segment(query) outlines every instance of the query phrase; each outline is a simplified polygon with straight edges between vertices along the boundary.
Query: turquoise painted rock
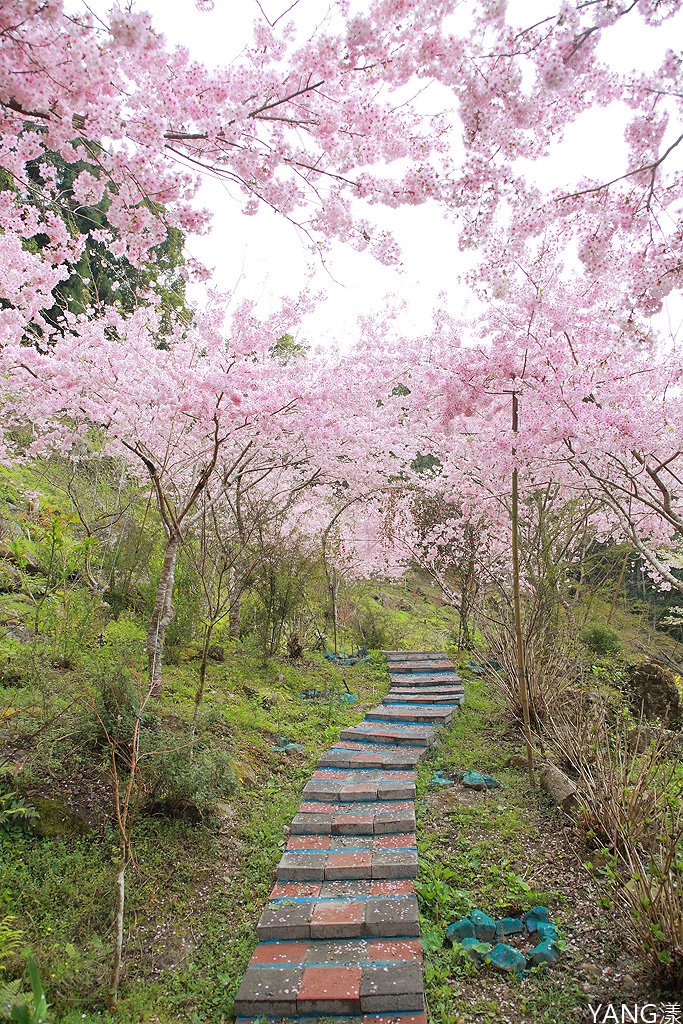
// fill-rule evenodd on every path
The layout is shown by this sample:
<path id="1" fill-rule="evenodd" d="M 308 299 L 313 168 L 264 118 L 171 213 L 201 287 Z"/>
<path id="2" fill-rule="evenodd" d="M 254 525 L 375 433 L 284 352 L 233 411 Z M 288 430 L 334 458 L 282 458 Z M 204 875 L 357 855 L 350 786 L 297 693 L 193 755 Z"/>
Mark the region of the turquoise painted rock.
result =
<path id="1" fill-rule="evenodd" d="M 544 940 L 533 948 L 528 955 L 529 965 L 537 966 L 544 964 L 553 965 L 559 958 L 559 951 L 555 945 L 551 940 Z"/>
<path id="2" fill-rule="evenodd" d="M 526 926 L 528 932 L 532 933 L 537 931 L 540 923 L 548 923 L 549 915 L 548 909 L 540 905 L 532 908 L 523 915 L 522 919 Z"/>
<path id="3" fill-rule="evenodd" d="M 445 777 L 443 771 L 439 770 L 433 775 L 431 779 L 431 785 L 449 785 L 453 784 L 453 780 L 449 778 Z"/>
<path id="4" fill-rule="evenodd" d="M 479 964 L 483 963 L 485 957 L 491 948 L 490 943 L 482 942 L 473 937 L 469 937 L 462 940 L 460 944 L 474 963 Z"/>
<path id="5" fill-rule="evenodd" d="M 525 932 L 525 924 L 520 918 L 506 917 L 496 921 L 496 933 L 499 938 L 510 935 L 520 934 Z"/>
<path id="6" fill-rule="evenodd" d="M 467 939 L 471 939 L 476 942 L 473 922 L 468 918 L 464 918 L 455 922 L 448 927 L 446 931 L 446 940 L 449 944 L 460 943 Z"/>
<path id="7" fill-rule="evenodd" d="M 488 775 L 484 775 L 483 777 L 487 788 L 491 789 L 494 788 L 500 788 L 501 784 L 498 780 L 493 777 Z"/>
<path id="8" fill-rule="evenodd" d="M 464 786 L 478 790 L 485 790 L 487 786 L 484 776 L 480 773 L 473 770 L 464 772 L 462 780 Z"/>
<path id="9" fill-rule="evenodd" d="M 474 935 L 478 940 L 483 941 L 492 942 L 496 936 L 496 923 L 491 917 L 482 911 L 474 909 L 469 917 L 474 927 Z"/>
<path id="10" fill-rule="evenodd" d="M 536 930 L 536 934 L 541 942 L 547 941 L 556 942 L 559 938 L 556 926 L 550 922 L 540 922 Z"/>
<path id="11" fill-rule="evenodd" d="M 520 973 L 524 971 L 527 965 L 526 957 L 517 950 L 510 946 L 504 943 L 497 943 L 489 952 L 485 957 L 485 961 L 498 970 L 508 973 Z"/>

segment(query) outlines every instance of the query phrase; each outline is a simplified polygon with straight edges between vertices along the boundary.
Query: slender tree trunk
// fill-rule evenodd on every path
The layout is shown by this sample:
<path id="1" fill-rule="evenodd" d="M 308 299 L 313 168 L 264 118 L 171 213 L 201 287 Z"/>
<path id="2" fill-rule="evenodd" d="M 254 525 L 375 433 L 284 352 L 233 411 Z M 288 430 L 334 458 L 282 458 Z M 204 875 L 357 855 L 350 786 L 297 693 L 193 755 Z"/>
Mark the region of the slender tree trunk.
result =
<path id="1" fill-rule="evenodd" d="M 118 992 L 120 981 L 122 958 L 124 927 L 125 891 L 127 860 L 124 854 L 121 860 L 117 876 L 117 901 L 115 923 L 115 941 L 114 958 L 111 971 L 108 998 L 108 1007 L 113 1010 L 118 1006 Z"/>
<path id="2" fill-rule="evenodd" d="M 192 724 L 192 734 L 195 735 L 198 712 L 204 696 L 208 658 L 208 654 L 210 647 L 214 624 L 212 621 L 206 623 L 199 672 L 199 679 L 195 697 Z M 192 760 L 193 748 L 190 748 L 190 758 Z"/>
<path id="3" fill-rule="evenodd" d="M 524 638 L 522 628 L 520 589 L 519 544 L 519 495 L 518 470 L 515 464 L 512 476 L 512 503 L 511 516 L 512 538 L 512 570 L 514 622 L 515 631 L 519 693 L 522 710 L 524 732 L 526 744 L 529 780 L 534 783 L 534 759 L 531 732 L 530 712 L 526 672 Z M 512 427 L 515 437 L 518 432 L 518 394 L 512 393 Z M 516 454 L 515 448 L 512 455 Z"/>
<path id="4" fill-rule="evenodd" d="M 241 629 L 241 599 L 243 586 L 241 573 L 235 565 L 230 571 L 229 582 L 229 597 L 230 601 L 229 624 L 229 635 L 232 639 L 239 640 Z"/>
<path id="5" fill-rule="evenodd" d="M 172 598 L 179 537 L 175 535 L 168 540 L 157 591 L 155 603 L 148 631 L 147 643 L 149 675 L 153 695 L 157 697 L 162 694 L 162 665 L 165 634 L 173 616 Z"/>

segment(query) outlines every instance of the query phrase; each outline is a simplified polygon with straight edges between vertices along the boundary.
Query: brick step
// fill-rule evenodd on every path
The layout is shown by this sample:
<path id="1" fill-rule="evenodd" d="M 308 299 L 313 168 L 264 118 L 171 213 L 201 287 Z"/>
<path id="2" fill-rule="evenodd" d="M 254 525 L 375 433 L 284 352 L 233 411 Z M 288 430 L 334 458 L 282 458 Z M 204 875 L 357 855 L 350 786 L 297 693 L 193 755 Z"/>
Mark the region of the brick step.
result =
<path id="1" fill-rule="evenodd" d="M 291 1019 L 293 1013 L 310 1021 L 313 1015 L 333 1016 L 339 1022 L 341 1015 L 375 1014 L 379 1012 L 391 1014 L 397 1010 L 419 1012 L 425 1009 L 421 965 L 413 962 L 387 963 L 368 962 L 345 965 L 328 963 L 291 966 L 271 966 L 249 965 L 235 999 L 235 1013 L 238 1020 L 261 1017 L 265 1014 L 276 1020 Z M 356 1015 L 356 1021 L 364 1020 Z"/>
<path id="2" fill-rule="evenodd" d="M 318 881 L 277 881 L 269 896 L 269 902 L 300 897 L 319 897 L 325 899 L 367 898 L 381 896 L 401 896 L 414 894 L 414 880 L 405 879 L 333 879 Z"/>
<path id="3" fill-rule="evenodd" d="M 291 835 L 287 838 L 286 851 L 296 850 L 341 852 L 349 850 L 392 850 L 415 849 L 415 833 L 411 831 L 406 833 L 351 836 L 314 835 L 310 834 Z"/>
<path id="4" fill-rule="evenodd" d="M 387 695 L 402 694 L 406 693 L 411 694 L 428 696 L 435 694 L 457 694 L 464 697 L 464 688 L 461 684 L 452 682 L 424 684 L 417 684 L 412 680 L 392 686 Z"/>
<path id="5" fill-rule="evenodd" d="M 303 789 L 304 798 L 308 800 L 316 800 L 346 802 L 391 800 L 415 800 L 415 782 L 406 780 L 392 780 L 386 776 L 361 781 L 358 777 L 359 773 L 345 773 L 353 777 L 349 779 L 322 779 L 314 776 Z"/>
<path id="6" fill-rule="evenodd" d="M 354 847 L 325 850 L 315 849 L 288 850 L 284 853 L 276 870 L 277 882 L 318 882 L 363 880 L 382 881 L 394 879 L 404 880 L 416 878 L 418 862 L 415 848 L 391 849 L 366 848 L 359 844 Z"/>
<path id="7" fill-rule="evenodd" d="M 421 940 L 414 938 L 380 939 L 358 939 L 294 941 L 273 940 L 258 943 L 250 964 L 257 966 L 274 966 L 288 963 L 294 966 L 331 963 L 342 966 L 357 963 L 420 963 L 422 959 Z"/>
<path id="8" fill-rule="evenodd" d="M 429 726 L 388 725 L 379 723 L 364 723 L 342 730 L 340 736 L 341 740 L 362 741 L 383 745 L 391 745 L 421 747 L 427 747 L 435 743 L 437 730 Z"/>
<path id="9" fill-rule="evenodd" d="M 389 666 L 390 675 L 397 673 L 406 674 L 435 671 L 447 671 L 454 672 L 454 667 L 452 662 L 446 659 L 433 659 L 435 660 L 407 661 L 394 661 Z"/>
<path id="10" fill-rule="evenodd" d="M 414 660 L 440 658 L 447 658 L 448 656 L 446 652 L 438 650 L 426 651 L 409 651 L 387 650 L 383 650 L 379 653 L 382 653 L 388 661 L 395 660 L 405 660 L 410 659 Z"/>
<path id="11" fill-rule="evenodd" d="M 413 686 L 435 684 L 445 684 L 449 683 L 462 685 L 462 678 L 456 673 L 452 671 L 435 672 L 431 672 L 390 673 L 390 681 L 392 685 L 409 685 Z"/>
<path id="12" fill-rule="evenodd" d="M 286 1019 L 287 1024 L 428 1024 L 426 1012 L 410 1013 L 398 1011 L 394 1013 L 384 1014 L 340 1015 L 288 1015 Z M 283 1024 L 283 1018 L 263 1015 L 256 1017 L 246 1017 L 240 1016 L 235 1019 L 235 1024 Z"/>
<path id="13" fill-rule="evenodd" d="M 391 691 L 383 700 L 384 705 L 388 706 L 409 705 L 407 706 L 445 707 L 458 708 L 463 702 L 464 694 L 458 692 L 429 694 L 419 693 L 407 693 Z"/>
<path id="14" fill-rule="evenodd" d="M 447 724 L 453 716 L 453 709 L 447 706 L 438 707 L 415 704 L 407 708 L 388 705 L 384 704 L 370 710 L 366 716 L 366 721 L 391 722 L 401 722 L 421 724 L 435 723 L 440 724 Z"/>
<path id="15" fill-rule="evenodd" d="M 390 747 L 386 745 L 377 746 L 367 743 L 349 743 L 344 746 L 340 743 L 321 755 L 318 762 L 319 768 L 342 768 L 358 770 L 364 768 L 382 768 L 387 769 L 410 768 L 415 767 L 425 748 L 421 746 L 417 747 Z"/>
<path id="16" fill-rule="evenodd" d="M 401 802 L 393 801 L 382 803 L 375 801 L 374 803 L 334 804 L 318 804 L 310 802 L 301 806 L 291 823 L 290 830 L 292 835 L 312 834 L 325 835 L 366 835 L 404 833 L 415 829 L 415 816 L 414 805 L 412 801 Z"/>
<path id="17" fill-rule="evenodd" d="M 417 901 L 414 896 L 376 897 L 365 900 L 357 899 L 319 900 L 313 899 L 289 902 L 277 902 L 267 905 L 260 918 L 256 929 L 259 940 L 272 939 L 332 939 L 378 937 L 419 937 L 419 927 Z"/>

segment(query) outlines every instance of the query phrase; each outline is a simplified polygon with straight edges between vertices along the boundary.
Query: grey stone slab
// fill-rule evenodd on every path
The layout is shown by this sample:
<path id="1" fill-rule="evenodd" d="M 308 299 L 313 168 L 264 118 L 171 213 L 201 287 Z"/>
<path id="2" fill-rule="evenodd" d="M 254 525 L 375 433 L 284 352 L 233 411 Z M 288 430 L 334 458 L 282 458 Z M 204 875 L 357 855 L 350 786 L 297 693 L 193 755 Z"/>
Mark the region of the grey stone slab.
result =
<path id="1" fill-rule="evenodd" d="M 394 851 L 383 850 L 373 854 L 372 863 L 372 878 L 378 880 L 409 878 L 416 878 L 418 869 L 418 858 L 416 850 Z"/>
<path id="2" fill-rule="evenodd" d="M 389 835 L 396 833 L 405 833 L 415 830 L 415 815 L 414 810 L 410 812 L 380 814 L 375 817 L 374 826 L 374 834 Z"/>
<path id="3" fill-rule="evenodd" d="M 386 782 L 382 783 L 378 786 L 377 795 L 380 800 L 414 800 L 416 796 L 416 788 L 415 783 L 404 781 L 398 781 L 396 782 Z"/>
<path id="4" fill-rule="evenodd" d="M 349 898 L 368 897 L 372 895 L 371 887 L 372 883 L 368 878 L 360 880 L 327 880 L 323 882 L 320 893 L 320 898 Z"/>
<path id="5" fill-rule="evenodd" d="M 279 903 L 274 905 L 268 905 L 262 913 L 256 929 L 259 940 L 263 941 L 269 939 L 307 939 L 310 935 L 310 921 L 314 905 L 310 903 L 293 903 L 289 904 Z"/>
<path id="6" fill-rule="evenodd" d="M 369 941 L 365 938 L 355 938 L 353 939 L 334 939 L 310 940 L 305 957 L 304 963 L 320 963 L 353 964 L 369 959 L 368 951 Z"/>
<path id="7" fill-rule="evenodd" d="M 294 968 L 274 969 L 250 966 L 246 971 L 235 998 L 235 1016 L 255 1017 L 264 1014 L 271 1016 L 289 1016 L 296 1013 L 296 1001 L 298 989 L 303 975 L 303 968 Z"/>
<path id="8" fill-rule="evenodd" d="M 295 881 L 299 880 L 312 881 L 322 881 L 324 877 L 324 872 L 327 855 L 326 851 L 313 853 L 290 851 L 284 853 L 276 869 L 276 876 L 279 881 Z"/>
<path id="9" fill-rule="evenodd" d="M 296 835 L 327 835 L 331 834 L 331 829 L 333 816 L 331 814 L 305 813 L 303 814 L 297 814 L 292 821 L 290 827 L 291 834 Z"/>
<path id="10" fill-rule="evenodd" d="M 363 966 L 360 991 L 361 1001 L 361 1010 L 365 1013 L 379 1013 L 401 1011 L 421 1011 L 424 1007 L 423 980 L 421 967 L 416 964 L 407 963 L 399 965 L 383 965 Z"/>
<path id="11" fill-rule="evenodd" d="M 417 900 L 412 895 L 399 898 L 378 899 L 373 901 L 367 901 L 365 905 L 365 933 L 370 936 L 377 937 L 419 936 L 419 924 Z"/>
<path id="12" fill-rule="evenodd" d="M 339 791 L 339 801 L 346 803 L 351 803 L 376 800 L 378 795 L 378 789 L 377 784 L 349 783 L 341 787 Z"/>

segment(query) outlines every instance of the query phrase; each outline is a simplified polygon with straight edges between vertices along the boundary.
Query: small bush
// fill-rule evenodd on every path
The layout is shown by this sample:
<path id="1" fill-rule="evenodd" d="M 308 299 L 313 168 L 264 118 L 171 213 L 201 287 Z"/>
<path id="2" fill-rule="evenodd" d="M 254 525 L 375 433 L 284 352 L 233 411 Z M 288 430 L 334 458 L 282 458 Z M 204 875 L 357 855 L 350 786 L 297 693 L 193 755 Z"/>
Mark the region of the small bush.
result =
<path id="1" fill-rule="evenodd" d="M 618 655 L 621 651 L 621 639 L 618 633 L 613 629 L 600 623 L 594 623 L 585 626 L 578 635 L 582 644 L 595 655 L 608 657 Z"/>
<path id="2" fill-rule="evenodd" d="M 361 600 L 356 607 L 353 616 L 353 629 L 358 639 L 359 645 L 371 650 L 387 649 L 399 645 L 400 639 L 390 615 L 382 606 L 373 601 L 367 600 Z"/>
<path id="3" fill-rule="evenodd" d="M 94 730 L 94 739 L 98 742 L 106 742 L 109 738 L 124 749 L 131 740 L 135 720 L 138 716 L 140 705 L 140 694 L 132 671 L 120 661 L 112 660 L 105 651 L 90 660 L 86 670 L 86 676 L 89 692 L 87 713 Z M 145 709 L 141 721 L 142 726 L 149 726 L 153 724 L 155 716 L 153 710 Z"/>
<path id="4" fill-rule="evenodd" d="M 231 755 L 227 751 L 204 745 L 200 742 L 192 746 L 188 738 L 168 730 L 159 729 L 150 731 L 143 739 L 143 771 L 149 809 L 175 816 L 198 820 L 211 813 L 219 801 L 228 797 L 234 792 L 237 783 Z"/>
<path id="5" fill-rule="evenodd" d="M 145 630 L 132 619 L 126 615 L 120 615 L 118 618 L 107 623 L 103 633 L 104 644 L 116 652 L 119 659 L 128 660 L 137 663 L 144 653 L 146 638 Z"/>

